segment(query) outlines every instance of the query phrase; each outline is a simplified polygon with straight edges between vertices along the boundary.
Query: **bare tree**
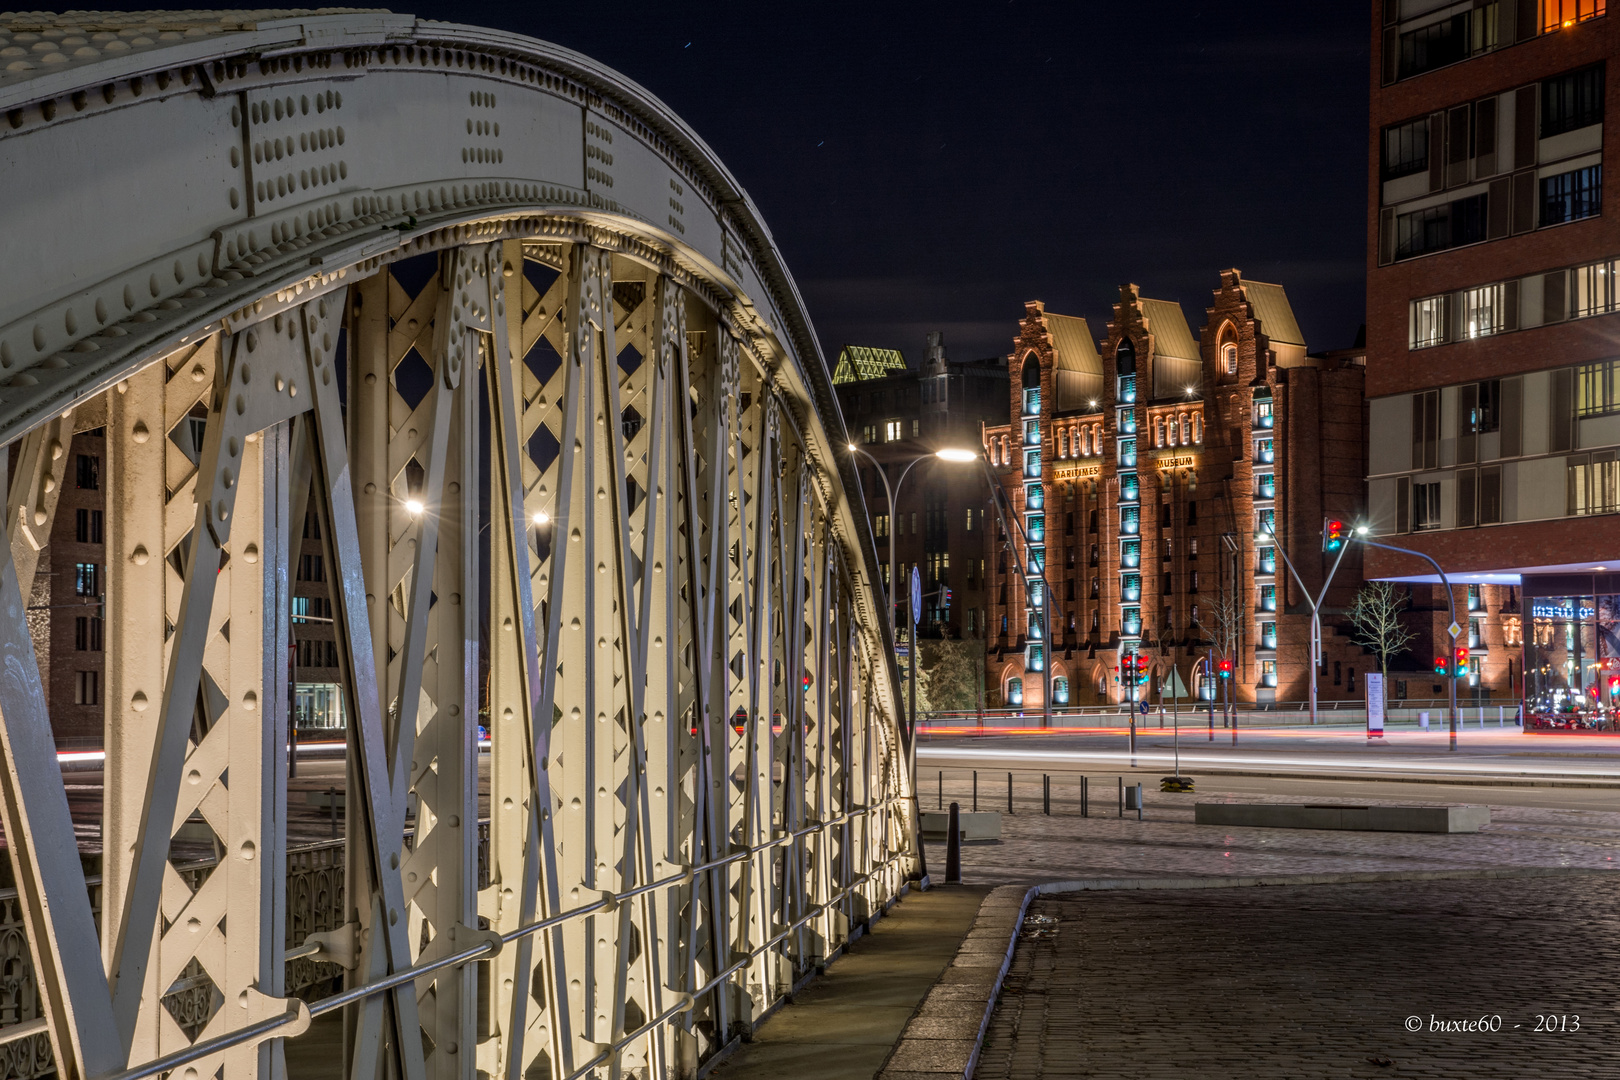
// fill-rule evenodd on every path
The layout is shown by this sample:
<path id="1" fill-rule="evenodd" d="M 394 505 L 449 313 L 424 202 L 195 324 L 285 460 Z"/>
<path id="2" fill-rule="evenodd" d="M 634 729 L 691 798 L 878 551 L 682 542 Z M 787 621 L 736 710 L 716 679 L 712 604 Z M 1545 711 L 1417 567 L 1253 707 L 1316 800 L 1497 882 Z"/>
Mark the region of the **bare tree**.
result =
<path id="1" fill-rule="evenodd" d="M 1200 607 L 1200 614 L 1195 623 L 1205 639 L 1223 659 L 1235 659 L 1246 613 L 1243 595 L 1229 582 L 1223 580 L 1212 604 L 1207 605 L 1208 615 L 1205 622 L 1204 605 Z"/>
<path id="2" fill-rule="evenodd" d="M 1406 597 L 1389 582 L 1380 581 L 1366 584 L 1357 594 L 1346 615 L 1352 627 L 1352 640 L 1378 657 L 1382 674 L 1386 677 L 1390 658 L 1402 652 L 1418 635 L 1401 624 L 1400 615 L 1407 603 Z"/>

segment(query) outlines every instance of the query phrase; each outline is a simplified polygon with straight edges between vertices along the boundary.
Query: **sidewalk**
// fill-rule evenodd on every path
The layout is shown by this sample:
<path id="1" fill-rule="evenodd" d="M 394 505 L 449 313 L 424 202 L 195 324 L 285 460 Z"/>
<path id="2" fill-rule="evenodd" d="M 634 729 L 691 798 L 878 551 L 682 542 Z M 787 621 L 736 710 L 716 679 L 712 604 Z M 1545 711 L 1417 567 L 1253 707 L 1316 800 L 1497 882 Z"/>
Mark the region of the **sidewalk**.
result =
<path id="1" fill-rule="evenodd" d="M 752 1039 L 711 1074 L 721 1080 L 871 1080 L 886 1061 L 915 1010 L 953 960 L 978 911 L 989 887 L 938 886 L 925 892 L 912 891 L 850 949 L 790 1003 L 764 1021 Z"/>

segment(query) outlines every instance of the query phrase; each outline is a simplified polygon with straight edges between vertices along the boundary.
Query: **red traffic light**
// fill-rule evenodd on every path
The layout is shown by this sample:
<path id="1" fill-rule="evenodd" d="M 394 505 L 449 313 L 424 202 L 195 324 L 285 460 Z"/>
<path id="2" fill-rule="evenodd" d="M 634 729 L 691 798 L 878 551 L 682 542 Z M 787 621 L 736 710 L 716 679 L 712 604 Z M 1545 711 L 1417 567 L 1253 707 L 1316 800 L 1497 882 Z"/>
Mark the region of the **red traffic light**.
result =
<path id="1" fill-rule="evenodd" d="M 1343 545 L 1347 537 L 1348 530 L 1346 524 L 1342 521 L 1327 518 L 1324 522 L 1323 539 L 1323 550 L 1331 552 L 1339 550 Z"/>
<path id="2" fill-rule="evenodd" d="M 1436 674 L 1446 674 L 1448 669 L 1448 662 L 1446 657 L 1442 656 L 1437 656 L 1434 660 L 1434 665 L 1433 669 Z"/>

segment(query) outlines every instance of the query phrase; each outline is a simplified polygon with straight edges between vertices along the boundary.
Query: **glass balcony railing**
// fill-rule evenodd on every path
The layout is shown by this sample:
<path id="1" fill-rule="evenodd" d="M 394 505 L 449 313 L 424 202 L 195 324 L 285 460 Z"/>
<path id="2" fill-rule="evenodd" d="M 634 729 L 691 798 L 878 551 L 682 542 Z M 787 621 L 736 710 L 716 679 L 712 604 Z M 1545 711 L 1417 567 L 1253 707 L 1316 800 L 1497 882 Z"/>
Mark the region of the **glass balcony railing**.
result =
<path id="1" fill-rule="evenodd" d="M 1140 541 L 1129 541 L 1122 544 L 1121 557 L 1122 566 L 1133 569 L 1140 567 Z"/>
<path id="2" fill-rule="evenodd" d="M 1121 518 L 1121 535 L 1136 536 L 1139 532 L 1139 518 L 1134 508 L 1128 508 Z"/>
<path id="3" fill-rule="evenodd" d="M 1029 446 L 1040 446 L 1042 439 L 1039 421 L 1035 419 L 1029 419 L 1024 422 L 1024 445 Z"/>
<path id="4" fill-rule="evenodd" d="M 1121 500 L 1125 502 L 1139 502 L 1139 480 L 1136 474 L 1127 474 L 1121 477 Z"/>
<path id="5" fill-rule="evenodd" d="M 1277 674 L 1273 671 L 1271 672 L 1266 672 L 1261 675 L 1261 685 L 1265 687 L 1275 688 L 1277 684 Z"/>
<path id="6" fill-rule="evenodd" d="M 1136 376 L 1124 376 L 1119 378 L 1118 388 L 1119 402 L 1128 404 L 1133 403 L 1137 400 Z"/>
<path id="7" fill-rule="evenodd" d="M 1120 410 L 1118 421 L 1119 431 L 1123 434 L 1135 434 L 1138 430 L 1134 410 Z"/>
<path id="8" fill-rule="evenodd" d="M 1124 439 L 1119 443 L 1119 467 L 1123 469 L 1136 468 L 1137 462 L 1136 439 Z"/>
<path id="9" fill-rule="evenodd" d="M 1140 635 L 1142 630 L 1142 624 L 1139 617 L 1134 619 L 1128 618 L 1123 621 L 1122 634 L 1128 637 L 1136 637 Z"/>
<path id="10" fill-rule="evenodd" d="M 1023 391 L 1023 412 L 1025 416 L 1039 416 L 1041 409 L 1041 393 L 1039 388 L 1030 388 Z"/>
<path id="11" fill-rule="evenodd" d="M 1269 500 L 1276 497 L 1276 489 L 1274 476 L 1270 474 L 1265 474 L 1257 477 L 1256 498 Z"/>
<path id="12" fill-rule="evenodd" d="M 1273 650 L 1277 648 L 1277 638 L 1274 631 L 1268 634 L 1262 634 L 1260 641 L 1260 647 L 1264 649 Z"/>
<path id="13" fill-rule="evenodd" d="M 1274 464 L 1273 440 L 1266 439 L 1257 441 L 1254 461 L 1258 464 Z"/>
<path id="14" fill-rule="evenodd" d="M 1260 603 L 1261 610 L 1268 612 L 1276 612 L 1276 597 L 1274 588 L 1268 586 L 1262 593 Z"/>
<path id="15" fill-rule="evenodd" d="M 1039 510 L 1044 508 L 1044 492 L 1041 483 L 1026 483 L 1026 508 L 1030 510 Z"/>
<path id="16" fill-rule="evenodd" d="M 1125 575 L 1122 580 L 1122 600 L 1126 603 L 1135 603 L 1141 600 L 1141 580 L 1140 575 Z"/>
<path id="17" fill-rule="evenodd" d="M 1275 574 L 1276 570 L 1275 548 L 1261 548 L 1258 553 L 1257 572 L 1263 574 Z"/>

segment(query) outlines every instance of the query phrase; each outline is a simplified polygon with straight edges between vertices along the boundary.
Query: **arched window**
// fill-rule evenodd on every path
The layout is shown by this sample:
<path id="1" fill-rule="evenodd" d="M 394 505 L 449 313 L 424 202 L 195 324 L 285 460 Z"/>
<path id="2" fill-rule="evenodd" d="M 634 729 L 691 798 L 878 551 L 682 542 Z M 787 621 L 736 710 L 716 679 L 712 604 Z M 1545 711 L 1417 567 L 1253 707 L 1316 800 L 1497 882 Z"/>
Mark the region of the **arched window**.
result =
<path id="1" fill-rule="evenodd" d="M 1236 375 L 1238 370 L 1238 349 L 1236 343 L 1228 342 L 1221 347 L 1222 371 L 1224 375 Z"/>
<path id="2" fill-rule="evenodd" d="M 1012 706 L 1021 706 L 1023 702 L 1023 686 L 1021 678 L 1013 677 L 1007 682 L 1006 696 L 1008 704 Z"/>
<path id="3" fill-rule="evenodd" d="M 1053 699 L 1055 704 L 1067 704 L 1069 700 L 1069 689 L 1067 677 L 1056 677 L 1053 681 Z"/>
<path id="4" fill-rule="evenodd" d="M 1174 447 L 1178 442 L 1178 420 L 1176 416 L 1170 416 L 1167 421 L 1167 444 Z"/>
<path id="5" fill-rule="evenodd" d="M 1155 419 L 1155 447 L 1163 447 L 1165 443 L 1165 424 L 1163 416 Z"/>
<path id="6" fill-rule="evenodd" d="M 1023 389 L 1038 389 L 1041 385 L 1041 368 L 1035 354 L 1031 353 L 1026 357 L 1021 370 L 1021 384 Z"/>
<path id="7" fill-rule="evenodd" d="M 1181 441 L 1184 445 L 1190 443 L 1190 418 L 1187 414 L 1183 414 L 1180 419 L 1180 433 Z"/>
<path id="8" fill-rule="evenodd" d="M 1067 458 L 1069 455 L 1069 438 L 1067 430 L 1061 430 L 1058 436 L 1058 449 L 1060 458 Z"/>
<path id="9" fill-rule="evenodd" d="M 1203 428 L 1201 416 L 1193 416 L 1193 441 L 1196 443 L 1201 443 L 1202 439 Z"/>
<path id="10" fill-rule="evenodd" d="M 1134 347 L 1129 338 L 1124 338 L 1117 345 L 1115 355 L 1117 375 L 1121 377 L 1135 375 L 1135 364 Z"/>

